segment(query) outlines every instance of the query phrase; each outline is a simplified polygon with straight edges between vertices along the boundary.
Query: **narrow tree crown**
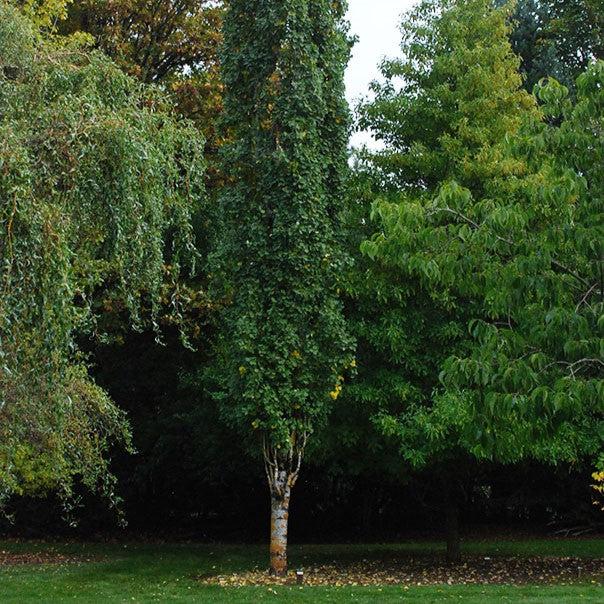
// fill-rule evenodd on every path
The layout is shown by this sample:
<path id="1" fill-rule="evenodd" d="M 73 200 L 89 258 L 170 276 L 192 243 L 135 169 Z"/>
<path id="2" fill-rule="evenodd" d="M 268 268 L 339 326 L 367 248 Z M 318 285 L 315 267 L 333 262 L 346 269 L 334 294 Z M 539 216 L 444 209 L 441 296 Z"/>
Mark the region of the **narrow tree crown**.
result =
<path id="1" fill-rule="evenodd" d="M 223 158 L 231 181 L 221 200 L 223 225 L 216 254 L 218 276 L 226 299 L 223 379 L 229 401 L 229 419 L 268 436 L 273 447 L 290 449 L 294 435 L 308 434 L 325 415 L 330 399 L 340 391 L 344 366 L 351 360 L 350 340 L 346 332 L 337 291 L 345 261 L 339 245 L 339 199 L 346 162 L 349 115 L 344 99 L 343 72 L 350 50 L 342 20 L 344 3 L 324 0 L 287 0 L 278 2 L 233 0 L 229 5 L 224 29 L 223 72 L 225 87 L 225 129 L 230 142 Z"/>

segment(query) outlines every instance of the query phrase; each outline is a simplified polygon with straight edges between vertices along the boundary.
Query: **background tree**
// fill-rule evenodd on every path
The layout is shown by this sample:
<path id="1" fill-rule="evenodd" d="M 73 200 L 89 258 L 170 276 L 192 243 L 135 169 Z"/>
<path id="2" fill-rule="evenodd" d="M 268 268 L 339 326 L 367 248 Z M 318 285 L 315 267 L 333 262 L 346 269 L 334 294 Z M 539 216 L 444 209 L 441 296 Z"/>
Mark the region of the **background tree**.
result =
<path id="1" fill-rule="evenodd" d="M 285 574 L 288 518 L 291 489 L 296 482 L 308 438 L 326 416 L 332 400 L 341 392 L 344 366 L 351 361 L 351 341 L 347 335 L 337 290 L 345 260 L 339 245 L 338 202 L 347 165 L 348 111 L 344 96 L 343 75 L 350 48 L 342 22 L 345 6 L 342 2 L 298 0 L 275 2 L 232 0 L 225 18 L 222 73 L 225 84 L 225 125 L 232 140 L 225 153 L 225 170 L 232 178 L 221 198 L 222 229 L 215 254 L 228 304 L 222 318 L 223 332 L 219 347 L 226 417 L 262 448 L 271 497 L 271 571 L 276 574 Z"/>
<path id="2" fill-rule="evenodd" d="M 27 18 L 31 21 L 33 25 L 44 30 L 47 33 L 54 32 L 61 21 L 66 18 L 68 9 L 73 0 L 9 0 L 7 3 L 18 7 Z"/>
<path id="3" fill-rule="evenodd" d="M 522 58 L 521 69 L 524 76 L 527 90 L 532 91 L 533 87 L 544 77 L 551 76 L 573 90 L 576 79 L 592 60 L 604 58 L 604 5 L 601 0 L 519 0 L 512 18 L 513 28 L 510 38 L 514 51 Z"/>
<path id="4" fill-rule="evenodd" d="M 220 37 L 221 8 L 219 3 L 208 0 L 197 1 L 187 0 L 159 0 L 153 3 L 136 0 L 129 2 L 122 0 L 85 0 L 70 5 L 68 19 L 60 25 L 63 32 L 83 31 L 92 34 L 97 45 L 116 61 L 125 71 L 147 83 L 164 81 L 170 77 L 179 76 L 191 71 L 205 69 L 215 65 Z"/>
<path id="5" fill-rule="evenodd" d="M 75 34 L 82 32 L 92 36 L 94 45 L 110 57 L 127 73 L 146 83 L 157 83 L 174 96 L 178 110 L 182 115 L 194 121 L 205 137 L 206 143 L 205 155 L 208 162 L 207 183 L 211 192 L 218 183 L 216 157 L 220 141 L 215 127 L 222 109 L 222 86 L 219 75 L 218 50 L 220 45 L 223 9 L 222 3 L 214 0 L 160 0 L 153 2 L 142 0 L 84 0 L 69 4 L 66 18 L 58 22 L 58 31 L 63 34 Z"/>
<path id="6" fill-rule="evenodd" d="M 0 181 L 0 288 L 0 494 L 41 493 L 57 487 L 67 496 L 78 476 L 90 487 L 107 478 L 106 453 L 111 442 L 129 440 L 125 417 L 91 378 L 79 343 L 83 337 L 103 335 L 101 316 L 106 308 L 126 313 L 136 327 L 156 322 L 167 285 L 178 281 L 182 259 L 191 264 L 195 256 L 190 218 L 192 200 L 203 195 L 203 141 L 193 128 L 171 117 L 172 105 L 157 90 L 140 85 L 100 54 L 56 48 L 35 37 L 28 22 L 14 8 L 0 4 L 0 163 L 3 172 Z M 174 317 L 180 313 L 178 287 L 169 290 Z"/>

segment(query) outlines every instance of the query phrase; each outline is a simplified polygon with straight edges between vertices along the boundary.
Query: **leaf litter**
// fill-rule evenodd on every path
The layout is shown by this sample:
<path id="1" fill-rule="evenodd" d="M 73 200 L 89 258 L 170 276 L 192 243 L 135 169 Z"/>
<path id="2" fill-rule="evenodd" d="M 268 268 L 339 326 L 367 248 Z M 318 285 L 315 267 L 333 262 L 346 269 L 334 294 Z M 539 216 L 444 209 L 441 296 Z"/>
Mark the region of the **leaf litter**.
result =
<path id="1" fill-rule="evenodd" d="M 340 586 L 344 587 L 394 585 L 417 586 L 443 585 L 508 585 L 549 584 L 566 585 L 589 582 L 604 585 L 604 559 L 590 559 L 571 557 L 504 557 L 466 556 L 460 563 L 452 564 L 441 558 L 420 556 L 392 560 L 364 560 L 356 562 L 339 564 L 335 562 L 327 564 L 311 565 L 300 568 L 304 573 L 303 585 L 314 586 Z M 271 577 L 265 569 L 256 568 L 251 571 L 198 577 L 202 584 L 229 587 L 291 585 L 297 585 L 296 569 L 292 569 L 286 577 Z"/>
<path id="2" fill-rule="evenodd" d="M 94 561 L 89 557 L 84 557 L 64 554 L 53 551 L 35 552 L 13 552 L 4 550 L 0 550 L 0 567 L 8 567 L 30 565 L 57 565 L 76 564 Z"/>

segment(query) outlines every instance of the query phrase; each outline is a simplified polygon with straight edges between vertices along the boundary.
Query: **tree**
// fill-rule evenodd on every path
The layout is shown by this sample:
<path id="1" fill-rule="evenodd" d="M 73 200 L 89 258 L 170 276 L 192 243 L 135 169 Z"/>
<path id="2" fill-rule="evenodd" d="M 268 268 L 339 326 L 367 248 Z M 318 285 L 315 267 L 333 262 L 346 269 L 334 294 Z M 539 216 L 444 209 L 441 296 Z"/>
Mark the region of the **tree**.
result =
<path id="1" fill-rule="evenodd" d="M 142 0 L 85 0 L 68 4 L 65 18 L 57 22 L 57 31 L 64 35 L 87 35 L 92 37 L 94 46 L 109 56 L 127 73 L 146 83 L 157 83 L 174 97 L 177 109 L 180 114 L 192 120 L 204 135 L 206 142 L 205 154 L 209 165 L 206 175 L 209 189 L 214 189 L 219 180 L 216 174 L 217 154 L 221 142 L 216 127 L 222 108 L 222 86 L 219 75 L 218 50 L 220 45 L 223 10 L 222 2 L 213 0 L 160 0 L 153 2 Z M 45 0 L 52 3 L 59 0 Z"/>
<path id="2" fill-rule="evenodd" d="M 489 202 L 467 198 L 457 220 L 472 219 L 470 236 L 458 251 L 466 254 L 471 247 L 474 252 L 463 261 L 478 282 L 483 314 L 471 324 L 476 343 L 468 356 L 450 359 L 444 369 L 450 397 L 479 410 L 486 435 L 479 440 L 478 449 L 487 453 L 509 441 L 515 444 L 505 455 L 532 457 L 554 464 L 565 460 L 575 464 L 586 456 L 594 459 L 601 453 L 604 440 L 603 405 L 604 363 L 602 359 L 603 291 L 602 215 L 604 192 L 601 172 L 602 126 L 601 87 L 604 80 L 604 62 L 597 62 L 578 78 L 576 104 L 568 100 L 568 90 L 553 80 L 538 90 L 545 118 L 543 122 L 530 123 L 512 149 L 512 157 L 525 157 L 530 170 L 514 189 L 494 195 Z M 452 185 L 445 187 L 435 204 L 450 209 L 465 191 Z M 462 290 L 468 277 L 456 274 Z M 441 224 L 450 233 L 459 226 Z M 451 201 L 441 205 L 448 194 Z"/>
<path id="3" fill-rule="evenodd" d="M 459 447 L 479 458 L 510 462 L 530 458 L 554 464 L 598 457 L 604 440 L 604 389 L 602 352 L 603 298 L 602 204 L 604 199 L 601 169 L 602 119 L 601 91 L 604 78 L 604 62 L 597 62 L 577 79 L 577 103 L 570 102 L 567 89 L 553 80 L 537 89 L 543 114 L 526 113 L 522 128 L 509 134 L 498 152 L 503 173 L 485 181 L 482 189 L 445 178 L 434 196 L 397 205 L 382 203 L 376 207 L 383 230 L 367 247 L 370 253 L 415 276 L 434 297 L 466 301 L 472 317 L 468 327 L 473 340 L 465 353 L 452 353 L 441 369 L 442 387 L 433 398 L 432 408 L 419 414 L 421 430 L 443 448 Z M 409 434 L 406 424 L 393 424 L 392 429 L 403 436 Z"/>
<path id="4" fill-rule="evenodd" d="M 210 505 L 222 510 L 227 497 L 234 508 L 234 498 L 212 485 L 209 451 L 224 461 L 214 440 L 227 431 L 224 425 L 207 427 L 218 413 L 216 402 L 209 397 L 203 385 L 198 385 L 196 396 L 185 397 L 191 390 L 183 385 L 174 390 L 174 384 L 186 381 L 191 368 L 205 366 L 213 330 L 209 322 L 216 306 L 207 297 L 208 274 L 206 268 L 208 242 L 218 205 L 205 197 L 193 198 L 192 221 L 199 256 L 195 279 L 181 279 L 178 286 L 183 305 L 180 328 L 186 332 L 195 353 L 184 351 L 179 336 L 175 335 L 169 311 L 161 315 L 162 343 L 153 349 L 156 336 L 149 324 L 143 334 L 132 334 L 119 305 L 113 313 L 102 314 L 106 323 L 111 315 L 112 342 L 85 343 L 95 379 L 128 416 L 136 457 L 120 451 L 113 455 L 112 468 L 126 502 L 123 508 L 131 524 L 138 520 L 137 515 L 144 514 L 146 519 L 186 516 L 191 511 L 177 505 L 180 489 L 191 494 L 190 507 L 197 506 L 198 519 Z M 205 175 L 207 198 L 215 199 L 222 181 L 218 166 L 218 149 L 221 144 L 217 126 L 222 107 L 222 89 L 218 66 L 218 49 L 221 39 L 222 3 L 213 1 L 86 0 L 69 4 L 59 19 L 54 19 L 53 38 L 57 44 L 67 45 L 79 40 L 83 48 L 100 50 L 116 62 L 119 67 L 135 79 L 160 87 L 173 101 L 172 111 L 191 120 L 205 138 Z M 198 428 L 206 438 L 196 440 L 189 450 L 184 444 Z M 123 363 L 130 358 L 141 358 L 135 368 Z M 166 459 L 173 459 L 179 471 L 167 466 Z M 128 385 L 124 384 L 122 375 L 129 376 Z M 42 28 L 42 35 L 48 37 L 48 28 Z M 120 371 L 110 371 L 114 365 L 120 365 Z M 196 364 L 187 361 L 194 356 Z M 162 369 L 153 366 L 161 362 Z"/>
<path id="5" fill-rule="evenodd" d="M 551 76 L 570 88 L 574 88 L 575 80 L 591 61 L 604 58 L 604 6 L 601 0 L 520 0 L 517 4 L 512 20 L 514 25 L 510 38 L 514 51 L 522 58 L 521 69 L 524 76 L 527 90 L 531 91 L 541 78 Z"/>
<path id="6" fill-rule="evenodd" d="M 18 7 L 31 21 L 37 28 L 41 28 L 47 32 L 52 32 L 56 31 L 58 23 L 66 17 L 69 6 L 73 0 L 9 0 L 9 2 Z"/>
<path id="7" fill-rule="evenodd" d="M 189 0 L 161 0 L 151 3 L 140 0 L 129 1 L 121 0 L 85 0 L 70 5 L 68 19 L 61 24 L 60 31 L 67 33 L 83 31 L 92 35 L 97 45 L 117 62 L 125 71 L 147 83 L 158 82 L 193 71 L 206 70 L 215 66 L 217 58 L 217 50 L 220 43 L 220 24 L 222 10 L 219 3 L 208 0 L 197 1 Z"/>
<path id="8" fill-rule="evenodd" d="M 418 469 L 428 467 L 441 489 L 443 514 L 448 520 L 448 555 L 453 559 L 459 556 L 457 512 L 465 466 L 472 467 L 465 448 L 455 445 L 455 436 L 443 425 L 428 422 L 439 385 L 438 375 L 445 360 L 452 354 L 462 354 L 468 344 L 466 325 L 473 312 L 474 300 L 427 288 L 418 271 L 432 272 L 434 265 L 408 256 L 407 247 L 412 240 L 420 259 L 422 242 L 412 228 L 392 238 L 387 237 L 391 216 L 411 214 L 430 202 L 443 180 L 454 178 L 479 195 L 491 181 L 518 167 L 502 161 L 500 143 L 518 129 L 524 116 L 535 111 L 535 100 L 522 89 L 517 60 L 509 45 L 508 9 L 493 9 L 489 0 L 427 1 L 422 3 L 402 21 L 402 58 L 385 61 L 382 66 L 384 82 L 371 85 L 376 99 L 360 107 L 360 123 L 385 145 L 382 151 L 361 155 L 366 189 L 356 217 L 357 229 L 368 239 L 348 287 L 353 300 L 352 320 L 358 340 L 358 378 L 348 391 L 352 401 L 369 409 L 372 422 L 383 435 L 399 444 L 401 461 Z M 368 207 L 373 200 L 378 233 L 371 239 Z"/>
<path id="9" fill-rule="evenodd" d="M 195 257 L 190 219 L 192 200 L 203 195 L 203 142 L 194 128 L 171 117 L 172 105 L 156 88 L 145 87 L 123 73 L 103 55 L 56 47 L 35 36 L 28 21 L 7 4 L 0 4 L 0 202 L 0 441 L 0 495 L 46 492 L 58 488 L 68 498 L 75 480 L 81 478 L 89 486 L 111 486 L 106 455 L 111 442 L 129 442 L 129 430 L 124 416 L 90 377 L 80 342 L 87 337 L 104 337 L 102 316 L 106 310 L 129 316 L 134 327 L 156 323 L 165 297 L 170 299 L 173 316 L 178 317 L 180 304 L 177 282 L 181 264 L 192 265 Z"/>
<path id="10" fill-rule="evenodd" d="M 346 4 L 324 0 L 289 0 L 278 2 L 232 0 L 225 17 L 222 74 L 225 85 L 225 126 L 231 141 L 225 151 L 225 171 L 231 178 L 221 199 L 222 225 L 215 256 L 226 306 L 221 323 L 223 332 L 219 347 L 225 416 L 262 448 L 271 497 L 271 572 L 282 576 L 287 570 L 287 528 L 291 490 L 297 480 L 308 437 L 326 417 L 331 402 L 341 393 L 344 366 L 351 362 L 351 340 L 347 334 L 337 291 L 345 260 L 339 244 L 338 201 L 347 167 L 348 110 L 344 98 L 343 75 L 350 48 L 342 21 Z"/>

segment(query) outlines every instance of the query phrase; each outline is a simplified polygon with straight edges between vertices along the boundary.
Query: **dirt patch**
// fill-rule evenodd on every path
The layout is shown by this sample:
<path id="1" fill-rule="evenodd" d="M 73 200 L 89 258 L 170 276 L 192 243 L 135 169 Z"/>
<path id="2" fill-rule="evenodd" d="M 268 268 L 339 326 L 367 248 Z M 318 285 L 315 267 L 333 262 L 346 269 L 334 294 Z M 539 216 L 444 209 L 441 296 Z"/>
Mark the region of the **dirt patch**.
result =
<path id="1" fill-rule="evenodd" d="M 51 551 L 43 552 L 13 552 L 0 550 L 0 567 L 9 566 L 36 565 L 57 565 L 72 564 L 90 561 L 79 557 L 66 555 Z"/>
<path id="2" fill-rule="evenodd" d="M 407 558 L 395 561 L 364 560 L 350 564 L 326 564 L 303 568 L 305 586 L 354 586 L 399 585 L 415 586 L 430 585 L 485 585 L 568 584 L 591 582 L 602 584 L 604 580 L 604 559 L 499 557 L 467 556 L 460 564 L 449 564 L 442 560 L 426 557 Z M 287 577 L 281 578 L 270 577 L 265 570 L 255 569 L 250 572 L 198 577 L 204 585 L 220 585 L 226 587 L 240 587 L 254 585 L 292 585 L 297 583 L 296 572 L 291 570 Z"/>

